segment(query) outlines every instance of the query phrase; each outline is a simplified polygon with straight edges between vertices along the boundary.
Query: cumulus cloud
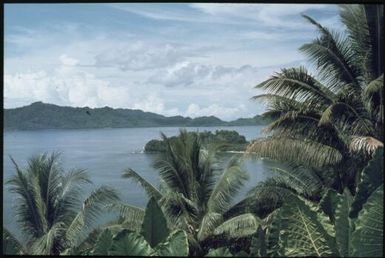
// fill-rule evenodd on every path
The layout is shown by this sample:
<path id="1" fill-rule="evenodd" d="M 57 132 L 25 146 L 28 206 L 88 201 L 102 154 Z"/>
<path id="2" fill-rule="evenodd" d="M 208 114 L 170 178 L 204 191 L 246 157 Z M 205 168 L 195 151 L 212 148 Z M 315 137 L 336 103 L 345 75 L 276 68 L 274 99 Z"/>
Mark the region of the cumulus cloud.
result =
<path id="1" fill-rule="evenodd" d="M 62 65 L 74 66 L 78 64 L 79 60 L 78 60 L 74 58 L 68 57 L 68 56 L 64 54 L 60 56 L 59 60 L 60 60 Z"/>
<path id="2" fill-rule="evenodd" d="M 117 48 L 109 48 L 100 53 L 95 56 L 95 66 L 110 66 L 117 67 L 123 71 L 132 70 L 136 71 L 141 70 L 152 69 L 160 67 L 172 65 L 178 62 L 182 61 L 191 56 L 194 56 L 194 52 L 190 49 L 186 49 L 183 47 L 170 44 L 149 45 L 142 42 L 134 42 L 131 44 L 127 44 L 124 46 Z"/>
<path id="3" fill-rule="evenodd" d="M 166 108 L 164 99 L 160 98 L 157 94 L 147 90 L 143 85 L 131 84 L 126 82 L 118 85 L 113 85 L 110 81 L 98 78 L 95 74 L 85 71 L 76 66 L 79 60 L 64 54 L 58 58 L 62 65 L 54 69 L 49 74 L 46 70 L 23 72 L 25 73 L 4 73 L 4 83 L 5 107 L 10 108 L 30 104 L 31 102 L 40 101 L 68 106 L 85 107 L 87 106 L 91 108 L 109 106 L 115 108 L 127 108 L 136 109 L 168 115 L 175 115 L 179 114 L 178 108 Z"/>
<path id="4" fill-rule="evenodd" d="M 80 70 L 78 67 L 72 67 L 78 63 L 77 59 L 62 54 L 59 58 L 62 65 L 56 68 L 50 73 L 44 70 L 19 73 L 5 73 L 4 78 L 4 93 L 8 101 L 21 99 L 25 100 L 28 104 L 34 101 L 40 101 L 62 105 L 66 105 L 84 107 L 82 106 L 97 107 L 107 105 L 115 107 L 119 106 L 123 106 L 130 97 L 129 91 L 123 87 L 112 87 L 108 81 L 97 78 L 94 74 Z"/>
<path id="5" fill-rule="evenodd" d="M 315 36 L 316 28 L 309 29 L 299 13 L 315 12 L 321 22 L 334 23 L 338 16 L 335 6 L 330 5 L 208 4 L 154 5 L 115 4 L 96 9 L 87 13 L 94 22 L 88 24 L 78 12 L 58 18 L 53 15 L 48 17 L 42 15 L 38 23 L 29 23 L 17 18 L 20 12 L 16 9 L 6 15 L 5 44 L 4 100 L 6 108 L 17 107 L 39 101 L 61 105 L 98 107 L 133 108 L 165 115 L 187 115 L 193 117 L 205 115 L 214 115 L 224 119 L 235 119 L 239 117 L 249 117 L 261 112 L 264 106 L 250 101 L 250 97 L 261 93 L 252 87 L 283 67 L 300 65 L 304 58 L 297 50 L 299 46 Z M 53 13 L 61 12 L 61 7 L 46 7 Z M 25 20 L 36 19 L 40 8 L 36 6 L 36 12 Z"/>
<path id="6" fill-rule="evenodd" d="M 184 86 L 203 87 L 209 87 L 215 85 L 227 86 L 235 82 L 239 82 L 239 79 L 248 78 L 251 76 L 255 76 L 257 69 L 249 65 L 245 65 L 240 67 L 227 67 L 219 65 L 212 65 L 186 62 L 182 62 L 168 68 L 159 70 L 156 74 L 149 78 L 149 82 L 154 83 L 159 83 L 168 87 Z"/>

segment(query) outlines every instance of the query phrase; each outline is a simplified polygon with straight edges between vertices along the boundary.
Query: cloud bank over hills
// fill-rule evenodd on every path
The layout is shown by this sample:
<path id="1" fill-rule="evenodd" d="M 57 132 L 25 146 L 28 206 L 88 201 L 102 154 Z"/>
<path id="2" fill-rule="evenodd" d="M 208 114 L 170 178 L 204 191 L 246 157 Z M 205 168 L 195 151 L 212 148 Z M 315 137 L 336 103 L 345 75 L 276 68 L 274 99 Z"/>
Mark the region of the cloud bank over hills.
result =
<path id="1" fill-rule="evenodd" d="M 5 48 L 4 103 L 6 108 L 19 107 L 37 101 L 67 106 L 129 108 L 153 112 L 169 116 L 178 115 L 194 117 L 213 115 L 228 121 L 240 117 L 251 117 L 264 111 L 264 103 L 255 103 L 249 99 L 259 93 L 252 87 L 282 67 L 304 64 L 304 59 L 297 50 L 299 46 L 314 37 L 316 31 L 300 17 L 302 12 L 312 15 L 325 24 L 334 22 L 338 11 L 335 5 L 272 5 L 258 4 L 254 5 L 236 4 L 96 4 L 18 5 L 6 4 L 5 9 Z"/>

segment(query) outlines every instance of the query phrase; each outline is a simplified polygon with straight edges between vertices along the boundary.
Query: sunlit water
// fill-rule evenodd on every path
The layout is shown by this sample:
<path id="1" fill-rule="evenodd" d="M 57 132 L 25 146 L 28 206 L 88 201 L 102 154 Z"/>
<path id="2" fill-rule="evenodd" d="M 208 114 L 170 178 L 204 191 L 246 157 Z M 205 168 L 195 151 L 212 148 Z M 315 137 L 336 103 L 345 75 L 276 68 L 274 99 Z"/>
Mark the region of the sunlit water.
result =
<path id="1" fill-rule="evenodd" d="M 138 128 L 104 129 L 58 130 L 18 131 L 4 132 L 3 173 L 5 182 L 15 173 L 14 168 L 9 156 L 12 156 L 21 168 L 25 167 L 29 158 L 34 155 L 46 152 L 59 151 L 61 155 L 62 164 L 65 169 L 78 168 L 86 169 L 96 187 L 103 184 L 111 186 L 118 190 L 121 199 L 132 205 L 144 207 L 147 201 L 147 197 L 142 189 L 130 180 L 121 178 L 122 171 L 129 167 L 133 169 L 154 185 L 159 185 L 158 172 L 151 166 L 157 154 L 144 154 L 143 150 L 145 143 L 154 138 L 160 138 L 160 131 L 169 136 L 178 135 L 179 127 L 164 127 L 160 128 Z M 268 167 L 276 165 L 271 162 L 267 161 L 247 159 L 243 165 L 251 177 L 236 198 L 238 201 L 252 186 L 269 176 Z M 5 226 L 19 236 L 14 210 L 15 196 L 9 193 L 6 184 L 3 189 L 3 222 Z M 214 131 L 218 129 L 236 130 L 248 140 L 261 137 L 261 126 L 244 126 L 240 127 L 209 127 L 187 128 L 188 131 Z"/>

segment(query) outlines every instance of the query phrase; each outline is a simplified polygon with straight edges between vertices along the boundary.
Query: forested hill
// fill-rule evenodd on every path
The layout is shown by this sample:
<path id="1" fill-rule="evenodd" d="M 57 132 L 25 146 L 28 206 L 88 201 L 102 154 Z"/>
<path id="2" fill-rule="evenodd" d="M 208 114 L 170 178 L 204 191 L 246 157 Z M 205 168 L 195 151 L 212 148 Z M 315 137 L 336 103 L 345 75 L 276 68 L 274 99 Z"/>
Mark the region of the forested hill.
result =
<path id="1" fill-rule="evenodd" d="M 109 107 L 97 108 L 92 109 L 87 107 L 81 108 L 65 107 L 39 102 L 35 102 L 28 106 L 11 109 L 4 109 L 4 130 L 23 130 L 46 129 L 69 129 L 92 128 L 116 128 L 139 127 L 187 126 L 221 126 L 262 125 L 267 124 L 268 120 L 258 115 L 253 118 L 243 118 L 229 122 L 223 121 L 214 116 L 193 118 L 179 116 L 165 117 L 165 116 L 149 112 L 145 112 L 140 110 L 122 109 L 113 109 Z"/>

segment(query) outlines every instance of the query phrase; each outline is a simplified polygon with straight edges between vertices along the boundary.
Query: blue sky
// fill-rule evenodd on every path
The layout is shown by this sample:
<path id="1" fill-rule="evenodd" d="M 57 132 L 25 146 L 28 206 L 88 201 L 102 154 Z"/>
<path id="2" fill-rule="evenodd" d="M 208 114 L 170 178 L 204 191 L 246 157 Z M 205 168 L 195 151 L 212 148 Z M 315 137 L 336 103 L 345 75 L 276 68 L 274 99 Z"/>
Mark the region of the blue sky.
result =
<path id="1" fill-rule="evenodd" d="M 214 115 L 227 121 L 241 117 L 251 117 L 264 111 L 264 103 L 257 103 L 249 99 L 259 93 L 254 86 L 282 68 L 303 65 L 307 65 L 305 58 L 297 49 L 317 36 L 316 29 L 301 17 L 301 12 L 311 16 L 324 25 L 341 30 L 337 5 L 313 4 L 132 4 L 127 3 L 113 4 L 91 4 L 5 4 L 4 45 L 4 104 L 6 108 L 24 106 L 36 101 L 68 106 L 110 107 L 140 109 L 169 116 L 178 115 L 194 117 L 208 115 Z"/>

